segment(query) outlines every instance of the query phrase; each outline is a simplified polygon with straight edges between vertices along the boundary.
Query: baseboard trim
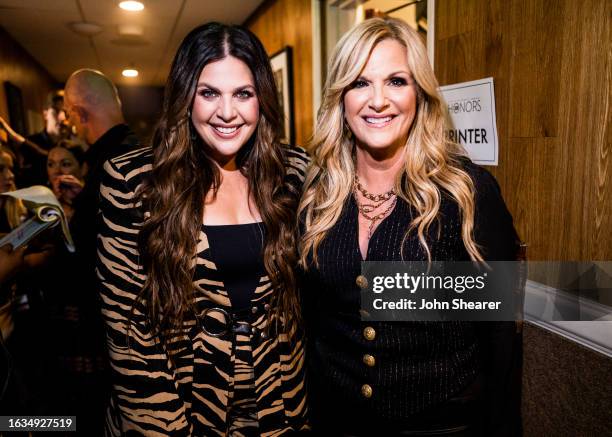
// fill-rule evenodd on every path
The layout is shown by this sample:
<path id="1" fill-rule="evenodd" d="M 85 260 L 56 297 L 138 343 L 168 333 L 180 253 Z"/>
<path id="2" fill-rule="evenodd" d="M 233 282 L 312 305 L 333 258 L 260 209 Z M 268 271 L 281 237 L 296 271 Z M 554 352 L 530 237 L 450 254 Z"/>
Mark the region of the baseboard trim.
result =
<path id="1" fill-rule="evenodd" d="M 580 300 L 574 296 L 560 290 L 533 281 L 527 280 L 525 290 L 525 320 L 535 325 L 571 340 L 583 346 L 598 352 L 612 359 L 612 308 L 602 304 L 585 299 Z M 554 314 L 562 314 L 575 310 L 578 301 L 581 311 L 585 311 L 593 321 L 553 321 Z"/>

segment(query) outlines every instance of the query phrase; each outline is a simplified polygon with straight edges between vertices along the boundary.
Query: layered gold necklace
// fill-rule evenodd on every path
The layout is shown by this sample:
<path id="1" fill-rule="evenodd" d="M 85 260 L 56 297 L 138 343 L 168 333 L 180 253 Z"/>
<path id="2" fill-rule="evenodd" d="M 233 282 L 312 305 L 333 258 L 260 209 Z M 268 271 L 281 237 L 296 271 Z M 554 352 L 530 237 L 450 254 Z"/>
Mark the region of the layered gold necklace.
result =
<path id="1" fill-rule="evenodd" d="M 368 232 L 368 239 L 370 239 L 376 222 L 383 220 L 390 212 L 394 207 L 397 201 L 397 197 L 393 189 L 381 194 L 373 194 L 368 192 L 361 184 L 357 175 L 355 175 L 353 189 L 359 213 L 370 222 Z M 361 195 L 372 203 L 360 203 L 358 193 L 362 194 Z M 387 204 L 389 205 L 380 213 L 372 215 L 373 212 Z"/>

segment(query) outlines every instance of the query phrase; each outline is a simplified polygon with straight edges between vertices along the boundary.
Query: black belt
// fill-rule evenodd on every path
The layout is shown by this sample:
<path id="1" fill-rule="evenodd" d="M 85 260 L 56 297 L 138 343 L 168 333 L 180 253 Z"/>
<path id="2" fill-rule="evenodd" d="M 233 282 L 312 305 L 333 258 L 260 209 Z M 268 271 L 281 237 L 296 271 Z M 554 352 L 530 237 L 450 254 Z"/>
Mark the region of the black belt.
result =
<path id="1" fill-rule="evenodd" d="M 249 334 L 258 335 L 262 340 L 266 340 L 269 334 L 267 330 L 261 330 L 251 325 L 262 313 L 267 313 L 270 309 L 269 303 L 257 303 L 248 308 L 234 311 L 229 311 L 223 308 L 217 307 L 208 308 L 203 311 L 201 318 L 201 324 L 202 328 L 206 334 L 215 337 L 224 337 L 230 334 Z M 219 321 L 219 316 L 224 320 Z"/>

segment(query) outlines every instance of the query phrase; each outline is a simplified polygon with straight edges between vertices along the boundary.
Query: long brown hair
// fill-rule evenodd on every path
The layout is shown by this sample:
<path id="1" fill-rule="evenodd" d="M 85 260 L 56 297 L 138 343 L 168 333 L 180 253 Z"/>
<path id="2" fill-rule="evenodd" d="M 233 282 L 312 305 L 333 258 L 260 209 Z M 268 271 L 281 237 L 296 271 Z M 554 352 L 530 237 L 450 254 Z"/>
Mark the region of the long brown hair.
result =
<path id="1" fill-rule="evenodd" d="M 219 169 L 209 156 L 189 117 L 200 73 L 206 64 L 232 55 L 250 67 L 253 76 L 260 109 L 260 117 L 256 131 L 240 151 L 237 160 L 242 172 L 246 176 L 266 232 L 263 254 L 264 266 L 275 290 L 272 305 L 277 320 L 294 321 L 299 317 L 294 271 L 297 260 L 295 235 L 298 195 L 284 184 L 285 170 L 285 149 L 279 142 L 281 116 L 272 73 L 266 53 L 260 41 L 249 31 L 239 26 L 230 26 L 217 23 L 209 23 L 192 30 L 182 42 L 174 59 L 166 85 L 162 115 L 152 137 L 153 161 L 151 176 L 143 185 L 139 193 L 146 211 L 150 213 L 140 232 L 140 246 L 143 265 L 147 276 L 140 298 L 145 307 L 154 332 L 160 334 L 163 342 L 171 331 L 182 328 L 188 314 L 194 314 L 192 305 L 195 289 L 193 283 L 197 242 L 202 223 L 205 196 L 211 190 L 217 190 L 220 182 Z"/>

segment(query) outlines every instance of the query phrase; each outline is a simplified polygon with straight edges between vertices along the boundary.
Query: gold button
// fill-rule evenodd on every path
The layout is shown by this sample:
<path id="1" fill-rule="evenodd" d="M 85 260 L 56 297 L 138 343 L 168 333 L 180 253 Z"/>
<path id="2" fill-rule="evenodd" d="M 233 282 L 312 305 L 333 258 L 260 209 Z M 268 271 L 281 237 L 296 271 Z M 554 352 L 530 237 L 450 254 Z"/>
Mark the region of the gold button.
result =
<path id="1" fill-rule="evenodd" d="M 370 341 L 374 340 L 376 335 L 376 331 L 371 327 L 366 327 L 363 331 L 363 335 L 365 339 Z"/>
<path id="2" fill-rule="evenodd" d="M 371 386 L 367 384 L 363 384 L 361 388 L 361 393 L 363 397 L 367 398 L 371 398 L 373 393 L 373 390 Z"/>
<path id="3" fill-rule="evenodd" d="M 373 356 L 369 354 L 365 354 L 363 357 L 363 362 L 366 366 L 371 367 L 373 367 L 374 366 L 376 361 L 374 357 L 375 356 Z"/>
<path id="4" fill-rule="evenodd" d="M 368 284 L 367 278 L 365 276 L 361 275 L 359 275 L 356 279 L 356 283 L 359 287 L 363 289 L 367 288 Z"/>

